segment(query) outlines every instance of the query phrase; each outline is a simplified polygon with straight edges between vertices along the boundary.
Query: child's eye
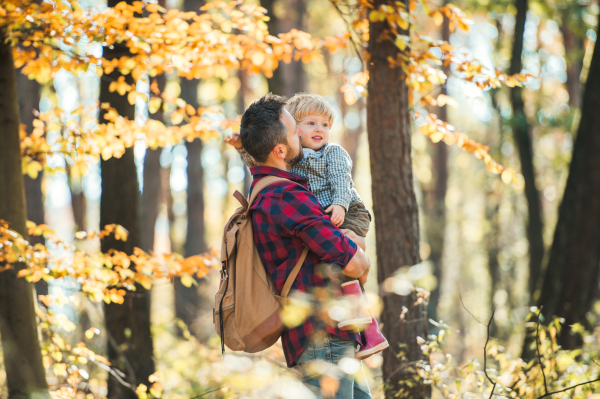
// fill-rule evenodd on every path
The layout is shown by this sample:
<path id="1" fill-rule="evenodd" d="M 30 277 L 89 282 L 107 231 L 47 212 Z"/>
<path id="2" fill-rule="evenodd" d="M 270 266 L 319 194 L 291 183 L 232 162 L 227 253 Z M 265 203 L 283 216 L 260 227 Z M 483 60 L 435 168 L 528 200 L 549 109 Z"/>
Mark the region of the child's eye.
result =
<path id="1" fill-rule="evenodd" d="M 314 122 L 309 122 L 309 125 L 314 125 Z"/>

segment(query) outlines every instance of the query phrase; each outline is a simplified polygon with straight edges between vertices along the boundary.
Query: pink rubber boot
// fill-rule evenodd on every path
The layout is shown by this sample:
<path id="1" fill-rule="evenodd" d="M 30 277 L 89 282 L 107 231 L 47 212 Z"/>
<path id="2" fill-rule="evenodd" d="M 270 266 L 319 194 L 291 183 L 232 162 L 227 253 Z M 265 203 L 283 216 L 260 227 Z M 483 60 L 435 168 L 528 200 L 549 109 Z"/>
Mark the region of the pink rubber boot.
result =
<path id="1" fill-rule="evenodd" d="M 367 344 L 355 353 L 355 358 L 359 360 L 363 360 L 371 356 L 384 350 L 389 347 L 388 341 L 386 339 L 382 334 L 377 323 L 376 319 L 372 316 L 372 323 L 368 324 L 365 328 L 363 332 L 366 343 Z"/>
<path id="2" fill-rule="evenodd" d="M 364 329 L 366 325 L 372 324 L 372 318 L 365 306 L 364 298 L 360 284 L 358 280 L 354 280 L 341 284 L 342 291 L 345 297 L 351 301 L 353 309 L 351 318 L 344 320 L 338 322 L 338 328 L 342 330 L 354 329 L 355 328 L 360 330 Z"/>

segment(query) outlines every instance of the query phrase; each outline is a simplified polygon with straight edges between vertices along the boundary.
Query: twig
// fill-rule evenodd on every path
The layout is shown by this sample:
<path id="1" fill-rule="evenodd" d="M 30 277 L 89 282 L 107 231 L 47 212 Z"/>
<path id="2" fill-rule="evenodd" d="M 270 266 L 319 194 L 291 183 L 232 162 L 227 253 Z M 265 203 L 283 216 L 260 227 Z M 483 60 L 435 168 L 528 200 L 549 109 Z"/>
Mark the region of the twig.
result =
<path id="1" fill-rule="evenodd" d="M 194 399 L 199 398 L 210 393 L 214 392 L 223 388 L 225 386 L 220 386 L 222 387 L 216 388 L 212 390 L 207 391 L 197 396 L 191 398 L 189 399 Z"/>
<path id="2" fill-rule="evenodd" d="M 489 382 L 493 384 L 491 393 L 490 394 L 489 398 L 491 399 L 494 394 L 494 391 L 497 384 L 497 382 L 494 382 L 489 376 L 487 372 L 487 346 L 489 342 L 490 336 L 490 328 L 495 312 L 495 307 L 492 312 L 492 314 L 489 321 L 487 325 L 487 337 L 486 342 L 484 346 L 484 372 L 486 377 L 489 381 Z M 462 303 L 462 299 L 461 297 L 461 301 Z"/>
<path id="3" fill-rule="evenodd" d="M 555 394 L 564 392 L 575 388 L 582 385 L 591 384 L 600 381 L 600 378 L 597 378 L 597 379 L 580 383 L 561 390 L 554 391 L 538 397 L 538 398 L 535 399 L 541 399 Z"/>
<path id="4" fill-rule="evenodd" d="M 354 51 L 359 59 L 362 65 L 364 66 L 364 61 L 362 57 L 362 56 L 358 50 L 358 46 L 356 42 L 354 41 L 353 34 L 357 35 L 353 28 L 351 27 L 350 23 L 346 20 L 345 15 L 339 7 L 336 1 L 330 1 L 330 2 L 339 14 L 341 18 L 344 22 L 348 31 L 350 34 L 350 42 Z M 350 8 L 350 7 L 351 6 L 347 5 L 346 6 Z"/>
<path id="5" fill-rule="evenodd" d="M 540 347 L 539 332 L 540 321 L 541 311 L 543 307 L 540 307 L 539 312 L 538 310 L 536 332 L 536 348 L 538 356 L 538 360 L 540 367 L 541 372 L 543 376 L 545 392 L 545 394 L 548 394 L 548 390 L 546 377 L 545 374 L 539 347 Z"/>
<path id="6" fill-rule="evenodd" d="M 468 310 L 463 301 L 460 292 L 459 293 L 459 298 L 462 305 L 465 310 L 479 323 L 483 325 L 485 324 L 483 323 L 478 319 Z M 492 313 L 492 317 L 493 319 L 493 315 Z M 489 335 L 488 338 L 489 340 Z"/>
<path id="7" fill-rule="evenodd" d="M 110 367 L 93 359 L 89 359 L 99 367 L 103 369 L 113 376 L 120 384 L 130 389 L 134 392 L 135 392 L 134 386 L 133 388 L 131 384 L 130 384 L 123 380 L 119 374 L 114 370 Z"/>

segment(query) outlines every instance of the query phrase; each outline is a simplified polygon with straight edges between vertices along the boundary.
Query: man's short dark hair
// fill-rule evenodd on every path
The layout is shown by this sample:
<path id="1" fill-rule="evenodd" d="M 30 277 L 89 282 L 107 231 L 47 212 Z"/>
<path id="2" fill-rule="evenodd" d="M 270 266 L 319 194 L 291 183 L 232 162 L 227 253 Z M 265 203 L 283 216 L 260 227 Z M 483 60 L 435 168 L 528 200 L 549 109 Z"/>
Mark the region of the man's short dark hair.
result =
<path id="1" fill-rule="evenodd" d="M 263 163 L 267 161 L 269 155 L 277 144 L 287 143 L 286 130 L 285 126 L 280 118 L 286 103 L 286 98 L 270 93 L 253 102 L 247 109 L 242 116 L 241 123 L 240 135 L 243 147 L 257 162 Z"/>

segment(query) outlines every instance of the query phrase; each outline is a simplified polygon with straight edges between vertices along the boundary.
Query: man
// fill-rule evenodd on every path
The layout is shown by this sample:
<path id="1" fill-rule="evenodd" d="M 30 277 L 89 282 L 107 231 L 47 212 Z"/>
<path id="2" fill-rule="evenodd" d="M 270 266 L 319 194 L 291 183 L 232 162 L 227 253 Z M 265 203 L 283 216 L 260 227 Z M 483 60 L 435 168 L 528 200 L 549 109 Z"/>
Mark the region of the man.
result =
<path id="1" fill-rule="evenodd" d="M 285 98 L 269 94 L 251 104 L 242 117 L 240 135 L 244 149 L 253 157 L 258 165 L 251 168 L 253 178 L 252 189 L 260 179 L 266 176 L 277 176 L 291 180 L 273 184 L 263 190 L 252 204 L 252 213 L 255 243 L 265 267 L 272 277 L 280 293 L 286 279 L 300 257 L 305 245 L 309 248 L 309 253 L 291 289 L 310 294 L 325 291 L 330 275 L 336 275 L 329 265 L 339 265 L 343 274 L 358 279 L 365 284 L 370 267 L 369 258 L 354 242 L 363 239 L 349 231 L 341 232 L 329 219 L 315 197 L 307 188 L 305 180 L 289 172 L 292 166 L 304 158 L 299 136 L 303 133 L 297 126 L 293 117 L 284 109 Z M 341 331 L 332 323 L 327 323 L 322 312 L 315 311 L 298 326 L 285 330 L 282 336 L 282 344 L 288 367 L 298 366 L 302 370 L 303 382 L 319 397 L 321 390 L 320 383 L 326 372 L 340 380 L 336 398 L 372 398 L 361 369 L 363 384 L 356 383 L 354 376 L 346 374 L 337 367 L 313 367 L 324 362 L 337 364 L 344 357 L 354 358 L 356 345 L 361 342 L 360 334 L 352 331 Z M 329 264 L 324 269 L 320 264 Z"/>

